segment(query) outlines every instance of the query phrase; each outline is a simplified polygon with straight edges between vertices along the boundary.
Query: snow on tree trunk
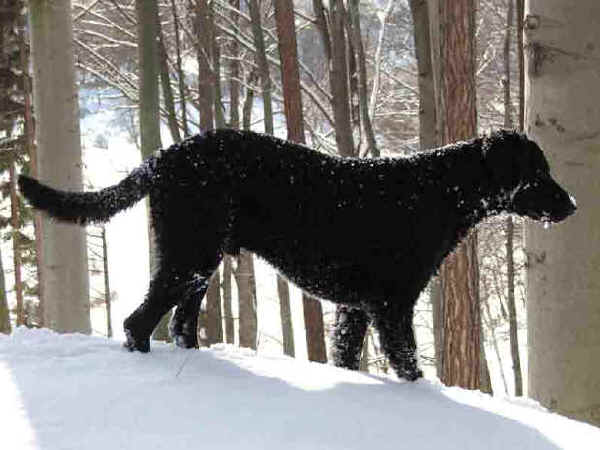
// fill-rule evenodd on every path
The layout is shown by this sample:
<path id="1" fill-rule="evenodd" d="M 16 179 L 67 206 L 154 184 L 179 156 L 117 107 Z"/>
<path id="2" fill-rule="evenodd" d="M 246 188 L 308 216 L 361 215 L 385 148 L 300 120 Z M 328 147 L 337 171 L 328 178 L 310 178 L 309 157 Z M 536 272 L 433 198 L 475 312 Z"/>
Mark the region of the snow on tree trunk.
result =
<path id="1" fill-rule="evenodd" d="M 528 375 L 529 395 L 551 409 L 578 419 L 600 425 L 600 246 L 598 197 L 600 193 L 600 65 L 600 2 L 593 0 L 570 2 L 563 0 L 528 0 L 525 5 L 525 48 L 526 52 L 525 115 L 526 132 L 544 149 L 555 177 L 574 195 L 581 206 L 575 216 L 550 230 L 545 230 L 538 224 L 530 223 L 526 226 L 528 317 L 529 368 Z"/>
<path id="2" fill-rule="evenodd" d="M 38 151 L 38 175 L 42 181 L 59 188 L 78 191 L 82 189 L 82 167 L 77 86 L 75 79 L 75 64 L 72 40 L 71 2 L 67 0 L 31 0 L 29 4 L 29 11 L 33 68 L 34 94 Z M 43 252 L 43 289 L 45 294 L 44 325 L 60 332 L 76 331 L 86 333 L 91 332 L 87 253 L 85 230 L 79 226 L 43 219 L 42 232 Z"/>

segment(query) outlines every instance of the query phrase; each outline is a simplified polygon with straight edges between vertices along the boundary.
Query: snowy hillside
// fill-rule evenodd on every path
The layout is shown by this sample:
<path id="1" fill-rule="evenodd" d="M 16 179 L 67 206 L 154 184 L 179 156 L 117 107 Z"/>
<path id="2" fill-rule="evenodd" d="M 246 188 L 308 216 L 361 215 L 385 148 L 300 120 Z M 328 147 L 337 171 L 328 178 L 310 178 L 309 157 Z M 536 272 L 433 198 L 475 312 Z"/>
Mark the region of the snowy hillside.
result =
<path id="1" fill-rule="evenodd" d="M 89 449 L 165 449 L 174 450 L 199 448 L 222 449 L 433 449 L 600 449 L 600 429 L 545 412 L 530 402 L 493 399 L 482 394 L 444 387 L 425 381 L 406 383 L 277 356 L 271 357 L 224 345 L 201 351 L 185 350 L 155 343 L 151 354 L 127 353 L 117 341 L 79 335 L 58 335 L 45 330 L 29 330 L 20 328 L 9 337 L 0 334 L 0 433 L 3 449 Z"/>

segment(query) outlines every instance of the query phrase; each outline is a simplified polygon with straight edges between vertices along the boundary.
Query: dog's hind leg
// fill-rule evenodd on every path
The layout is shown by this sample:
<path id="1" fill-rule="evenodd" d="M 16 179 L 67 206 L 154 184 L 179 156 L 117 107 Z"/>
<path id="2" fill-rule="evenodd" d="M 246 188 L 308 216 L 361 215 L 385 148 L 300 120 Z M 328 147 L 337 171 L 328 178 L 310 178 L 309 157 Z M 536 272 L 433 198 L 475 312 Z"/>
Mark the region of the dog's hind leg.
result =
<path id="1" fill-rule="evenodd" d="M 359 370 L 361 353 L 369 321 L 369 317 L 362 309 L 345 305 L 338 305 L 336 309 L 335 322 L 333 336 L 333 359 L 336 366 L 354 370 Z"/>
<path id="2" fill-rule="evenodd" d="M 417 361 L 416 344 L 413 327 L 413 308 L 395 309 L 383 309 L 375 312 L 374 323 L 379 333 L 380 341 L 385 354 L 388 358 L 392 367 L 399 377 L 413 381 L 423 376 L 422 371 L 418 368 Z"/>
<path id="3" fill-rule="evenodd" d="M 190 287 L 181 298 L 169 325 L 169 330 L 170 334 L 177 346 L 184 348 L 198 348 L 197 328 L 198 324 L 198 317 L 202 300 L 206 293 L 210 279 L 216 267 L 212 268 L 206 268 L 202 271 L 195 274 L 192 280 L 189 281 Z"/>
<path id="4" fill-rule="evenodd" d="M 187 287 L 178 281 L 187 278 L 189 271 L 183 271 L 176 266 L 172 266 L 162 261 L 161 266 L 153 277 L 145 300 L 124 322 L 124 327 L 126 338 L 125 347 L 132 351 L 136 350 L 144 352 L 150 351 L 150 335 L 162 317 L 174 306 L 184 293 Z"/>

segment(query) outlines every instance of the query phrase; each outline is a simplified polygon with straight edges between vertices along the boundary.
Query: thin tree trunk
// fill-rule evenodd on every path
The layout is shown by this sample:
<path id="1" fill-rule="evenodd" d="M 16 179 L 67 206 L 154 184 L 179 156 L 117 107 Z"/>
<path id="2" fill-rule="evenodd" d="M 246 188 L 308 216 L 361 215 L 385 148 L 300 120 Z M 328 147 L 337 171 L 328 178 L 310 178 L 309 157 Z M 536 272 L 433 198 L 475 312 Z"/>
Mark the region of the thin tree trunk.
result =
<path id="1" fill-rule="evenodd" d="M 250 252 L 242 249 L 237 258 L 237 266 L 234 271 L 234 275 L 238 288 L 239 314 L 239 346 L 257 349 L 257 324 L 256 293 L 255 276 L 253 256 Z M 244 102 L 242 118 L 244 129 L 250 129 L 251 117 L 254 94 L 253 88 L 248 87 L 246 91 L 246 97 Z M 248 73 L 247 82 L 248 86 L 255 82 L 256 76 L 254 72 Z"/>
<path id="2" fill-rule="evenodd" d="M 417 64 L 419 95 L 419 146 L 421 150 L 435 147 L 439 143 L 436 128 L 436 102 L 434 84 L 434 72 L 432 58 L 432 47 L 431 43 L 429 13 L 427 1 L 423 0 L 410 0 L 410 6 L 413 20 L 415 53 Z M 436 361 L 436 374 L 440 379 L 442 375 L 442 338 L 443 334 L 442 313 L 442 301 L 440 278 L 436 276 L 430 282 L 429 289 L 432 308 L 432 316 L 434 343 L 434 350 Z"/>
<path id="3" fill-rule="evenodd" d="M 106 235 L 106 227 L 103 225 L 101 235 L 102 239 L 103 251 L 103 258 L 104 280 L 104 291 L 106 314 L 107 333 L 107 337 L 110 338 L 113 336 L 112 324 L 111 301 L 110 279 L 109 275 L 108 260 L 108 251 Z"/>
<path id="4" fill-rule="evenodd" d="M 304 126 L 297 51 L 297 47 L 292 0 L 282 0 L 275 3 L 275 10 L 281 62 L 283 92 L 284 98 L 284 109 L 289 140 L 300 143 L 305 143 Z M 303 292 L 303 304 L 308 355 L 310 361 L 326 362 L 327 358 L 324 334 L 322 307 L 321 303 L 307 294 Z M 291 314 L 288 318 L 282 319 L 282 327 L 288 322 L 290 326 L 289 330 L 284 330 L 284 336 L 288 335 L 288 346 L 290 345 L 289 338 L 294 335 L 291 326 Z M 287 294 L 288 305 L 283 304 L 286 300 L 284 294 L 281 308 L 283 314 L 289 306 L 289 293 Z"/>
<path id="5" fill-rule="evenodd" d="M 600 387 L 598 383 L 600 368 L 600 286 L 598 274 L 600 249 L 600 234 L 597 229 L 600 219 L 598 175 L 600 171 L 600 91 L 598 87 L 600 68 L 600 2 L 593 0 L 566 1 L 562 0 L 528 0 L 525 4 L 525 37 L 526 63 L 525 121 L 527 134 L 534 139 L 544 151 L 554 176 L 585 206 L 559 226 L 546 230 L 534 223 L 526 223 L 527 269 L 527 295 L 529 366 L 528 394 L 549 409 L 600 426 Z"/>
<path id="6" fill-rule="evenodd" d="M 230 84 L 229 88 L 230 96 L 230 117 L 229 126 L 236 129 L 240 127 L 239 110 L 239 100 L 240 84 L 238 79 L 240 75 L 239 50 L 239 45 L 236 40 L 232 40 L 231 45 L 231 51 L 232 59 L 230 65 Z M 223 278 L 222 282 L 223 292 L 223 304 L 226 342 L 230 344 L 234 344 L 234 322 L 232 310 L 232 290 L 231 279 L 233 275 L 232 258 L 230 255 L 225 255 L 223 263 Z M 230 0 L 230 5 L 234 8 L 239 11 L 240 5 L 240 0 Z M 235 12 L 231 12 L 230 16 L 232 21 L 237 24 L 240 16 Z"/>
<path id="7" fill-rule="evenodd" d="M 165 107 L 167 115 L 167 122 L 173 142 L 177 142 L 181 141 L 181 137 L 175 109 L 175 105 L 173 95 L 170 79 L 170 77 L 167 54 L 165 47 L 163 34 L 160 30 L 159 52 L 160 70 L 160 79 Z"/>
<path id="8" fill-rule="evenodd" d="M 19 29 L 20 63 L 23 79 L 24 115 L 24 125 L 25 147 L 27 153 L 29 157 L 29 163 L 30 173 L 34 178 L 39 178 L 37 159 L 37 151 L 34 143 L 35 131 L 31 101 L 32 89 L 29 73 L 29 64 L 30 60 L 27 48 L 27 39 L 25 18 L 22 18 Z M 38 323 L 40 327 L 44 327 L 44 303 L 43 260 L 42 253 L 43 249 L 42 240 L 42 217 L 40 211 L 34 211 L 33 218 L 35 245 L 37 278 L 38 282 L 37 290 L 38 298 Z"/>
<path id="9" fill-rule="evenodd" d="M 185 75 L 182 66 L 181 47 L 179 27 L 180 26 L 175 0 L 171 0 L 171 7 L 173 19 L 176 56 L 176 66 L 178 77 L 178 86 L 180 101 L 181 117 L 183 132 L 183 136 L 189 136 L 189 131 L 187 117 L 186 91 L 185 88 Z"/>
<path id="10" fill-rule="evenodd" d="M 4 272 L 2 261 L 1 252 L 0 253 L 0 333 L 10 334 L 12 330 L 11 326 L 10 317 L 10 309 L 9 311 L 7 296 Z"/>
<path id="11" fill-rule="evenodd" d="M 256 58 L 261 82 L 263 102 L 265 132 L 272 135 L 274 131 L 272 104 L 271 81 L 266 53 L 262 28 L 260 6 L 258 0 L 249 0 L 248 3 L 251 20 L 251 26 L 254 39 L 254 44 L 256 48 Z"/>
<path id="12" fill-rule="evenodd" d="M 20 234 L 19 236 L 20 224 L 19 203 L 17 193 L 15 163 L 12 157 L 9 166 L 9 179 L 11 210 L 11 221 L 13 249 L 13 261 L 15 284 L 15 291 L 17 306 L 17 315 L 16 326 L 26 325 L 25 321 L 23 297 L 23 287 L 21 269 L 22 264 L 21 257 Z"/>
<path id="13" fill-rule="evenodd" d="M 280 308 L 280 317 L 282 329 L 283 353 L 291 357 L 295 357 L 295 350 L 292 318 L 291 313 L 289 287 L 288 282 L 277 273 L 277 286 Z"/>
<path id="14" fill-rule="evenodd" d="M 212 78 L 212 92 L 214 125 L 218 128 L 224 127 L 224 118 L 221 106 L 220 69 L 220 53 L 216 43 L 216 27 L 214 22 L 215 18 L 213 9 L 215 5 L 214 2 L 205 2 L 203 18 L 202 24 L 207 29 L 200 32 L 207 40 L 204 46 L 208 64 L 211 68 Z M 220 290 L 220 277 L 219 270 L 216 270 L 209 282 L 209 286 L 206 293 L 206 323 L 204 324 L 207 332 L 207 337 L 208 345 L 223 341 L 221 297 Z M 210 88 L 207 83 L 206 88 Z"/>
<path id="15" fill-rule="evenodd" d="M 156 0 L 147 1 L 143 0 L 136 0 L 135 5 L 137 18 L 138 62 L 140 70 L 139 83 L 139 108 L 140 138 L 142 158 L 144 159 L 152 155 L 157 149 L 161 148 L 160 125 L 159 80 L 159 28 L 158 5 Z M 158 264 L 158 258 L 152 222 L 148 219 L 149 251 L 149 261 L 150 273 L 154 272 Z M 167 313 L 160 321 L 153 333 L 153 339 L 170 342 L 168 325 L 171 313 Z M 149 199 L 147 205 L 149 219 L 151 206 Z"/>
<path id="16" fill-rule="evenodd" d="M 237 266 L 234 273 L 238 288 L 239 302 L 239 346 L 255 349 L 257 348 L 257 331 L 256 286 L 253 254 L 242 249 L 237 259 Z"/>
<path id="17" fill-rule="evenodd" d="M 200 108 L 200 124 L 201 132 L 214 129 L 214 89 L 213 54 L 212 4 L 205 0 L 198 0 L 196 4 L 195 19 L 194 23 L 195 27 L 195 31 L 198 41 L 197 55 L 198 67 L 198 83 L 199 97 L 198 101 Z"/>
<path id="18" fill-rule="evenodd" d="M 369 113 L 369 107 L 367 85 L 367 80 L 366 61 L 362 39 L 360 21 L 359 4 L 359 0 L 350 0 L 348 4 L 351 28 L 351 37 L 353 45 L 357 58 L 358 82 L 360 117 L 367 144 L 367 153 L 374 157 L 381 156 L 377 145 L 370 114 Z"/>
<path id="19" fill-rule="evenodd" d="M 206 340 L 205 345 L 209 346 L 213 344 L 223 342 L 222 316 L 220 286 L 220 274 L 219 270 L 216 270 L 211 278 L 206 295 L 207 299 L 206 314 L 206 321 L 205 325 L 206 333 Z"/>
<path id="20" fill-rule="evenodd" d="M 35 112 L 37 118 L 38 166 L 38 176 L 41 181 L 62 189 L 78 191 L 82 190 L 81 156 L 78 99 L 75 77 L 71 12 L 70 0 L 33 0 L 28 3 L 29 7 L 33 69 Z M 48 327 L 60 332 L 91 332 L 87 252 L 85 230 L 79 226 L 55 222 L 44 218 L 42 224 L 43 291 L 45 298 L 43 323 Z"/>
<path id="21" fill-rule="evenodd" d="M 494 326 L 494 322 L 492 316 L 488 300 L 486 299 L 482 301 L 487 317 L 487 328 L 489 328 L 492 335 L 492 346 L 494 350 L 498 364 L 500 374 L 503 384 L 505 394 L 508 394 L 508 388 L 502 359 L 498 343 L 498 340 Z M 483 319 L 483 312 L 482 317 Z"/>
<path id="22" fill-rule="evenodd" d="M 229 344 L 234 344 L 234 320 L 232 310 L 232 288 L 231 279 L 233 274 L 232 265 L 232 257 L 229 255 L 225 255 L 223 262 L 223 278 L 222 282 L 223 294 L 223 308 L 225 328 L 225 342 Z"/>
<path id="23" fill-rule="evenodd" d="M 511 354 L 512 359 L 515 388 L 514 396 L 523 396 L 521 367 L 518 340 L 518 325 L 515 301 L 515 291 L 514 250 L 513 246 L 514 234 L 514 226 L 512 216 L 506 218 L 506 239 L 505 243 L 507 263 L 507 304 L 509 316 L 509 330 Z M 504 94 L 504 127 L 508 129 L 512 127 L 512 121 L 511 114 L 512 110 L 511 91 L 511 72 L 510 59 L 511 39 L 513 31 L 513 17 L 514 13 L 513 0 L 508 0 L 506 27 L 504 47 L 503 51 L 504 67 L 504 78 L 503 82 Z"/>
<path id="24" fill-rule="evenodd" d="M 281 68 L 281 74 L 283 87 L 284 109 L 286 119 L 288 139 L 298 142 L 304 142 L 303 116 L 301 98 L 299 88 L 300 82 L 297 58 L 297 47 L 293 9 L 293 3 L 289 0 L 274 3 Z M 283 343 L 283 353 L 289 356 L 295 356 L 295 351 L 289 287 L 288 282 L 281 275 L 277 273 L 277 287 L 280 306 L 280 313 Z M 293 92 L 294 88 L 299 91 Z M 311 339 L 307 335 L 307 340 Z"/>

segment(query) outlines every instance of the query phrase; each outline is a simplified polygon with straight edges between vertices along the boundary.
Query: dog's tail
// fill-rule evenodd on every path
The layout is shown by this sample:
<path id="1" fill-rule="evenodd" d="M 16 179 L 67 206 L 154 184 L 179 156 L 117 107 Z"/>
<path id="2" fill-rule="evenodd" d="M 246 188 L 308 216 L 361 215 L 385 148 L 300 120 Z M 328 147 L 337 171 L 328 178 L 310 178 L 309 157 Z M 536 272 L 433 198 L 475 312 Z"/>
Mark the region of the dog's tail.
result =
<path id="1" fill-rule="evenodd" d="M 148 194 L 152 186 L 156 169 L 156 157 L 150 157 L 143 162 L 141 166 L 135 169 L 125 178 L 117 184 L 94 192 L 72 192 L 54 189 L 41 183 L 35 179 L 24 175 L 20 176 L 18 182 L 20 190 L 34 208 L 45 211 L 51 216 L 61 221 L 80 224 L 105 222 L 118 212 L 132 206 Z"/>

